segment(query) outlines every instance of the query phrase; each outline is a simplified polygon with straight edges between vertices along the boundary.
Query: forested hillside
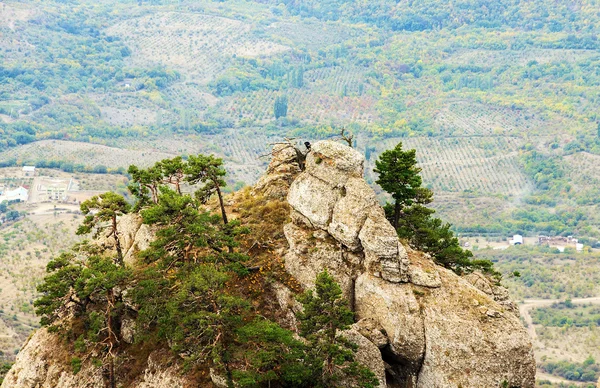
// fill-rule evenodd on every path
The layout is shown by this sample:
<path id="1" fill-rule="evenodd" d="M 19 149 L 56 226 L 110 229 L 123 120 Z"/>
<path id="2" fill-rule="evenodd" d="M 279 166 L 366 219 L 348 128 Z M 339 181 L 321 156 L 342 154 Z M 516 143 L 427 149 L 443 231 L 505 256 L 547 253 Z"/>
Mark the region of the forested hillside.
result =
<path id="1" fill-rule="evenodd" d="M 233 173 L 232 182 L 252 182 L 265 166 L 260 157 L 271 139 L 297 135 L 306 140 L 333 136 L 343 125 L 356 134 L 357 146 L 370 159 L 401 140 L 417 149 L 426 182 L 437 194 L 436 207 L 464 234 L 506 235 L 516 233 L 577 235 L 592 246 L 599 235 L 597 212 L 600 176 L 596 168 L 600 152 L 597 87 L 600 82 L 597 32 L 600 20 L 595 1 L 453 1 L 443 6 L 438 2 L 386 1 L 230 1 L 226 2 L 170 1 L 37 2 L 24 0 L 1 3 L 0 134 L 1 160 L 4 165 L 61 161 L 93 169 L 92 161 L 73 152 L 64 155 L 40 154 L 28 143 L 48 139 L 98 143 L 136 151 L 153 150 L 175 155 L 197 151 L 214 152 L 224 157 Z M 114 159 L 108 169 L 128 166 Z"/>
<path id="2" fill-rule="evenodd" d="M 338 137 L 342 128 L 354 135 L 354 145 L 367 159 L 366 180 L 376 188 L 375 159 L 402 141 L 405 150 L 415 148 L 424 186 L 433 190 L 436 216 L 450 222 L 461 241 L 469 241 L 476 257 L 493 260 L 516 298 L 589 298 L 595 303 L 599 239 L 600 235 L 600 49 L 600 2 L 595 0 L 567 1 L 521 0 L 370 0 L 234 0 L 230 1 L 162 0 L 5 0 L 0 2 L 0 168 L 33 164 L 70 173 L 126 174 L 130 164 L 148 167 L 158 160 L 202 153 L 223 158 L 228 171 L 226 193 L 252 183 L 265 171 L 272 142 L 295 136 L 299 142 Z M 531 328 L 537 325 L 544 371 L 574 381 L 600 373 L 587 356 L 600 357 L 595 307 L 559 303 L 531 311 Z M 575 237 L 586 246 L 583 253 L 543 246 L 491 250 L 513 234 Z M 14 314 L 19 304 L 29 326 L 32 280 L 16 305 L 2 304 L 3 319 Z M 20 287 L 15 274 L 29 273 L 15 257 L 16 267 L 3 274 L 6 290 Z M 5 241 L 16 239 L 12 229 L 4 228 Z M 389 198 L 377 188 L 381 201 Z"/>

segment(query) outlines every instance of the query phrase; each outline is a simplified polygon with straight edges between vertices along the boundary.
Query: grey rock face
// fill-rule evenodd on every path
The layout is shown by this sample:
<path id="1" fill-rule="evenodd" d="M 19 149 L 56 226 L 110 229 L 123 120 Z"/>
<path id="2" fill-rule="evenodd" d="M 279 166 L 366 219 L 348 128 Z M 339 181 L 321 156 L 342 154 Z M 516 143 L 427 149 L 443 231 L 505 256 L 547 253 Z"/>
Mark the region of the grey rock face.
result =
<path id="1" fill-rule="evenodd" d="M 51 334 L 45 328 L 39 330 L 31 337 L 17 356 L 15 363 L 5 378 L 1 388 L 105 388 L 105 383 L 102 376 L 102 369 L 86 362 L 77 374 L 73 373 L 72 368 L 59 362 L 61 358 L 70 358 L 68 351 L 60 342 L 61 341 L 55 334 Z M 184 382 L 180 376 L 181 372 L 175 367 L 168 367 L 161 362 L 159 357 L 153 353 L 149 357 L 147 366 L 138 379 L 128 386 L 134 388 L 184 388 Z"/>
<path id="2" fill-rule="evenodd" d="M 434 264 L 430 258 L 412 251 L 410 255 L 398 240 L 396 232 L 387 219 L 372 190 L 362 178 L 363 159 L 355 150 L 337 143 L 325 141 L 313 144 L 313 151 L 307 158 L 306 168 L 291 185 L 287 199 L 292 208 L 292 223 L 285 226 L 285 234 L 290 247 L 285 257 L 286 269 L 305 287 L 313 287 L 316 275 L 325 268 L 338 281 L 360 320 L 354 327 L 361 340 L 367 339 L 379 350 L 386 369 L 388 386 L 431 388 L 462 387 L 496 387 L 505 382 L 512 386 L 532 388 L 535 381 L 535 365 L 531 343 L 514 310 L 506 290 L 493 284 L 483 275 L 472 274 L 465 279 Z"/>

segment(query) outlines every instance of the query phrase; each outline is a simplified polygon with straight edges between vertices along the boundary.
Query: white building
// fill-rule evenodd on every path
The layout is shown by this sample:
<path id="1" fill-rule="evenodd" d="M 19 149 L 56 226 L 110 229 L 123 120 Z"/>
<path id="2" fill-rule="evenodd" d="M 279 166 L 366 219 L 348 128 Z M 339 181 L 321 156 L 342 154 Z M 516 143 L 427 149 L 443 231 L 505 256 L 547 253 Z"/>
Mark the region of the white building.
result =
<path id="1" fill-rule="evenodd" d="M 510 245 L 522 245 L 523 243 L 523 236 L 521 235 L 514 235 L 512 239 L 510 240 L 509 241 Z"/>
<path id="2" fill-rule="evenodd" d="M 8 190 L 4 192 L 0 195 L 0 203 L 3 201 L 15 201 L 26 202 L 28 199 L 28 190 L 23 187 L 20 187 L 14 190 Z"/>

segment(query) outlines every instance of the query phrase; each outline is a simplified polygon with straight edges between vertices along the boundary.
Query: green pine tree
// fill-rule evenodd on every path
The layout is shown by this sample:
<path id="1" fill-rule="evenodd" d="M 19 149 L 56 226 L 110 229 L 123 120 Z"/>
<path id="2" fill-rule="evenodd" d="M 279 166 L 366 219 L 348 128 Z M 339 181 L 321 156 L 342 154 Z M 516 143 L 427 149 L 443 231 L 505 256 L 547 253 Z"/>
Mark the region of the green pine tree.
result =
<path id="1" fill-rule="evenodd" d="M 119 234 L 117 218 L 129 212 L 130 206 L 126 201 L 124 197 L 112 192 L 108 192 L 95 196 L 83 202 L 80 206 L 82 212 L 85 216 L 82 226 L 81 224 L 75 234 L 87 234 L 95 230 L 94 237 L 96 237 L 106 229 L 110 230 L 108 235 L 113 237 L 117 254 L 116 260 L 119 264 L 123 265 L 123 254 L 119 238 Z"/>
<path id="2" fill-rule="evenodd" d="M 308 340 L 308 351 L 313 360 L 315 383 L 316 387 L 339 387 L 342 382 L 346 384 L 351 381 L 362 387 L 377 387 L 378 381 L 370 370 L 356 363 L 353 357 L 357 347 L 342 336 L 340 332 L 349 329 L 354 322 L 354 314 L 350 309 L 343 297 L 341 288 L 325 270 L 317 276 L 315 283 L 315 291 L 309 290 L 297 298 L 303 304 L 303 311 L 297 315 L 300 322 L 300 335 Z"/>

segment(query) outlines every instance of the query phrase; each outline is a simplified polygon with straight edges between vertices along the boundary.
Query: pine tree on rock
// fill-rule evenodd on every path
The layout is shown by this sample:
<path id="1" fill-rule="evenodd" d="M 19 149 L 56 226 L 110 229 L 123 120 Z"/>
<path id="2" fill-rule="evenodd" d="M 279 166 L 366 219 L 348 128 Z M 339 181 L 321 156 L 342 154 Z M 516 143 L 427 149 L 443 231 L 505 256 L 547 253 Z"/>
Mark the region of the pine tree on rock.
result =
<path id="1" fill-rule="evenodd" d="M 202 203 L 206 203 L 213 194 L 217 194 L 224 224 L 228 223 L 221 187 L 225 187 L 227 182 L 222 178 L 226 175 L 226 171 L 223 167 L 222 159 L 211 156 L 199 155 L 195 156 L 191 155 L 185 168 L 186 181 L 191 184 L 196 184 L 201 182 L 205 185 L 195 192 L 197 197 Z"/>
<path id="2" fill-rule="evenodd" d="M 349 329 L 354 322 L 354 314 L 343 297 L 341 288 L 325 270 L 316 276 L 315 291 L 309 290 L 297 298 L 303 304 L 303 311 L 297 314 L 300 324 L 300 335 L 308 341 L 308 351 L 316 367 L 315 374 L 316 387 L 338 387 L 351 381 L 361 387 L 369 388 L 377 386 L 378 382 L 373 372 L 355 362 L 354 356 L 357 346 L 349 341 L 340 334 L 341 331 Z"/>
<path id="3" fill-rule="evenodd" d="M 115 246 L 117 253 L 117 262 L 122 265 L 123 263 L 123 253 L 119 238 L 119 234 L 117 222 L 117 218 L 129 212 L 131 207 L 126 201 L 124 197 L 112 192 L 108 192 L 95 196 L 83 202 L 80 207 L 83 214 L 86 215 L 82 225 L 80 225 L 76 232 L 78 235 L 91 233 L 95 228 L 95 238 L 105 229 L 109 230 L 108 236 L 112 236 L 115 241 Z M 108 222 L 108 226 L 104 224 Z"/>

